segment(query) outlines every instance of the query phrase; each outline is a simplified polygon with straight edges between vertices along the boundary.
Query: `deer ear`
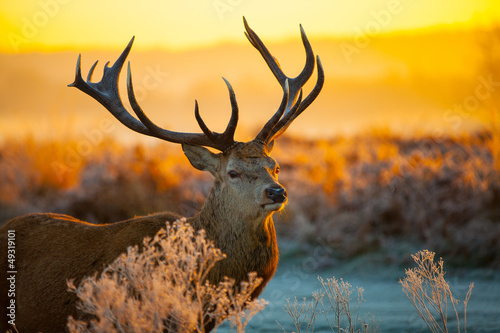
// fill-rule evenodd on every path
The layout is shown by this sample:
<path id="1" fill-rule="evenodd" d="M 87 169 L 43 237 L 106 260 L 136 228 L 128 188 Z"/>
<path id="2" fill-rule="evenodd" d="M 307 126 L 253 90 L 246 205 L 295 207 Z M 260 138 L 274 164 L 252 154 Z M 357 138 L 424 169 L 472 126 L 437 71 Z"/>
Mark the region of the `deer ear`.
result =
<path id="1" fill-rule="evenodd" d="M 203 147 L 183 143 L 182 146 L 184 153 L 190 162 L 192 166 L 199 170 L 204 171 L 208 171 L 214 175 L 219 167 L 219 156 L 211 152 L 207 149 Z"/>

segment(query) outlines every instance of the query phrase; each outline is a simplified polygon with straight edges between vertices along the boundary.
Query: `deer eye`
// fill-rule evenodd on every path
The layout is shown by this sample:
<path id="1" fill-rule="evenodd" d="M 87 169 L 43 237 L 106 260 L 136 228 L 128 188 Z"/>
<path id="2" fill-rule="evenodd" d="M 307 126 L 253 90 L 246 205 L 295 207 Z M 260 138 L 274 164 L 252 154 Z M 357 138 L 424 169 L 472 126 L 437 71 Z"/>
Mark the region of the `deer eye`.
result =
<path id="1" fill-rule="evenodd" d="M 233 179 L 235 178 L 239 178 L 240 176 L 240 174 L 236 171 L 232 170 L 228 172 L 229 177 Z"/>
<path id="2" fill-rule="evenodd" d="M 278 174 L 280 171 L 280 167 L 278 167 L 280 166 L 276 167 L 275 172 L 275 174 Z"/>

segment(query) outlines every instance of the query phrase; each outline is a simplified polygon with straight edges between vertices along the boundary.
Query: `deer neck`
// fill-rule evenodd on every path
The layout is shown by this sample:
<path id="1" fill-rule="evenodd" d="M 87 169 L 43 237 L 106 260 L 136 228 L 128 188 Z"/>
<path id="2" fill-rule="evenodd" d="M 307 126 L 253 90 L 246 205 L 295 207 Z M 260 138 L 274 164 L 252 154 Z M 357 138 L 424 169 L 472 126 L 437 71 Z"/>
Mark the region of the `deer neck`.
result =
<path id="1" fill-rule="evenodd" d="M 229 202 L 224 202 L 226 197 L 218 195 L 217 186 L 214 186 L 199 214 L 195 216 L 192 222 L 196 229 L 204 229 L 208 238 L 214 241 L 214 245 L 227 255 L 225 259 L 215 265 L 219 268 L 209 275 L 209 280 L 217 281 L 226 276 L 233 278 L 237 284 L 248 279 L 248 273 L 257 272 L 258 276 L 263 278 L 263 282 L 254 292 L 252 297 L 257 297 L 276 270 L 278 259 L 278 250 L 275 229 L 271 213 L 260 212 L 252 216 L 241 215 L 237 207 L 231 206 Z M 212 273 L 218 275 L 212 277 Z"/>
<path id="2" fill-rule="evenodd" d="M 242 213 L 241 203 L 236 203 L 231 200 L 230 196 L 224 195 L 218 186 L 214 186 L 200 212 L 195 218 L 195 224 L 206 231 L 208 237 L 218 243 L 226 243 L 230 240 L 241 241 L 245 240 L 245 243 L 254 243 L 253 246 L 270 246 L 276 238 L 272 216 L 272 212 L 257 211 L 250 213 Z"/>

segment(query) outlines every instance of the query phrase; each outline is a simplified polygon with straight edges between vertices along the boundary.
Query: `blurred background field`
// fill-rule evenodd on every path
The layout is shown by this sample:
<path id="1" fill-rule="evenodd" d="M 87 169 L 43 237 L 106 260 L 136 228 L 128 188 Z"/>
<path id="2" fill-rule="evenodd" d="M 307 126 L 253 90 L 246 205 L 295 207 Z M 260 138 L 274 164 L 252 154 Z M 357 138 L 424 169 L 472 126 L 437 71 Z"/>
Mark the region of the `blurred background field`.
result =
<path id="1" fill-rule="evenodd" d="M 279 237 L 307 244 L 321 244 L 333 250 L 335 260 L 347 259 L 369 253 L 384 253 L 384 263 L 403 264 L 414 247 L 432 248 L 452 265 L 500 268 L 500 193 L 499 160 L 492 154 L 499 150 L 498 135 L 489 131 L 437 138 L 426 136 L 404 138 L 385 131 L 373 131 L 351 137 L 339 137 L 328 140 L 311 140 L 289 136 L 280 138 L 273 154 L 281 166 L 280 181 L 288 190 L 290 198 L 286 210 L 275 217 Z M 87 138 L 62 142 L 9 139 L 0 146 L 0 210 L 2 223 L 21 214 L 36 212 L 54 212 L 67 214 L 94 223 L 109 223 L 158 211 L 169 210 L 189 217 L 199 210 L 212 184 L 211 176 L 195 170 L 177 147 L 171 144 L 139 144 L 127 145 L 105 137 L 94 145 Z"/>

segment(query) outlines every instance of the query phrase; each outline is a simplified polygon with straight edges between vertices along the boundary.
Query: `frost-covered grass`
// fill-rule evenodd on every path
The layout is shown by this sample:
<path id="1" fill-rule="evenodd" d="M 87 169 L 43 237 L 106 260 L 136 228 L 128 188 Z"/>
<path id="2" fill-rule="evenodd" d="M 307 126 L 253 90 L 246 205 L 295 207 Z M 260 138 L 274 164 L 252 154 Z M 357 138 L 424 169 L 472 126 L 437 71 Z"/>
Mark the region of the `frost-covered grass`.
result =
<path id="1" fill-rule="evenodd" d="M 288 332 L 282 325 L 288 327 L 293 324 L 296 332 L 314 332 L 319 323 L 323 325 L 323 330 L 335 333 L 366 333 L 379 331 L 379 324 L 383 324 L 380 319 L 360 311 L 362 305 L 365 301 L 363 295 L 364 289 L 360 287 L 352 288 L 351 283 L 334 277 L 325 279 L 319 278 L 322 288 L 312 293 L 312 297 L 303 299 L 302 303 L 295 298 L 292 303 L 288 298 L 283 308 L 290 318 L 289 322 L 283 323 L 277 323 L 284 333 Z M 470 283 L 468 290 L 461 305 L 459 300 L 455 298 L 448 282 L 445 278 L 444 263 L 442 259 L 434 261 L 435 253 L 428 250 L 422 250 L 412 255 L 414 263 L 412 268 L 406 269 L 406 276 L 399 280 L 403 292 L 414 307 L 419 316 L 425 323 L 431 333 L 445 333 L 453 331 L 462 332 L 467 332 L 467 306 L 471 296 L 474 283 Z M 399 331 L 408 331 L 409 327 L 399 327 Z M 368 302 L 378 302 L 373 299 Z M 449 329 L 450 325 L 454 329 Z"/>
<path id="2" fill-rule="evenodd" d="M 283 309 L 290 317 L 297 333 L 307 333 L 315 331 L 316 320 L 326 322 L 329 331 L 336 333 L 361 333 L 377 332 L 378 328 L 377 324 L 374 319 L 367 320 L 366 316 L 360 315 L 360 309 L 361 305 L 364 301 L 363 294 L 364 289 L 361 287 L 356 287 L 356 292 L 354 298 L 352 295 L 354 291 L 350 283 L 340 278 L 340 280 L 334 277 L 325 279 L 318 277 L 319 282 L 321 283 L 322 289 L 312 293 L 311 300 L 304 299 L 300 303 L 295 297 L 292 304 L 288 298 Z M 288 332 L 277 322 L 284 333 Z"/>
<path id="3" fill-rule="evenodd" d="M 444 262 L 441 258 L 438 262 L 434 261 L 435 253 L 427 250 L 423 250 L 411 256 L 417 266 L 406 270 L 406 277 L 398 282 L 402 284 L 403 291 L 431 332 L 436 333 L 448 332 L 448 316 L 451 311 L 456 319 L 457 332 L 467 332 L 467 305 L 469 301 L 474 284 L 475 283 L 471 283 L 463 303 L 463 314 L 461 319 L 457 308 L 460 301 L 455 298 L 450 288 L 449 284 L 445 279 Z"/>

